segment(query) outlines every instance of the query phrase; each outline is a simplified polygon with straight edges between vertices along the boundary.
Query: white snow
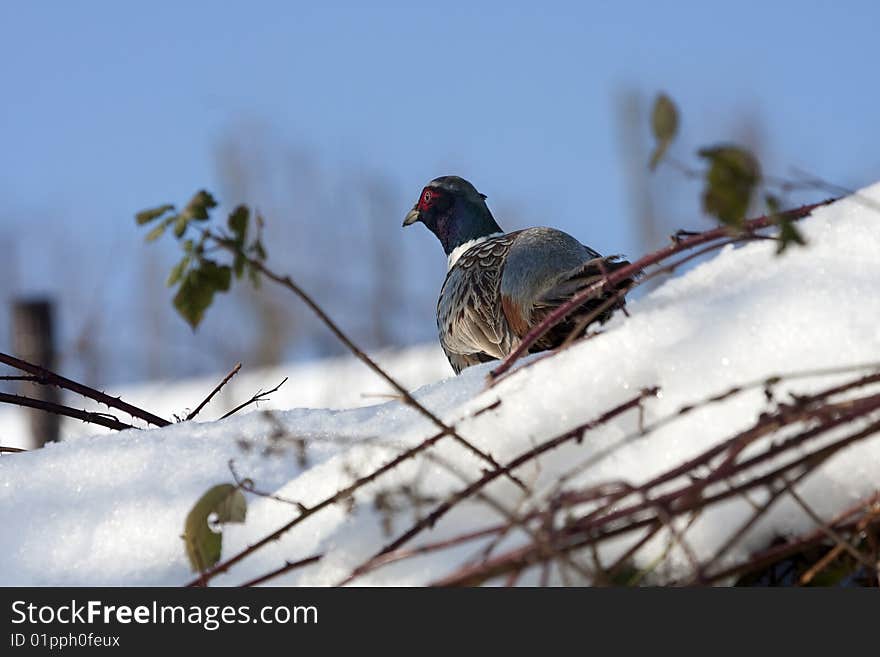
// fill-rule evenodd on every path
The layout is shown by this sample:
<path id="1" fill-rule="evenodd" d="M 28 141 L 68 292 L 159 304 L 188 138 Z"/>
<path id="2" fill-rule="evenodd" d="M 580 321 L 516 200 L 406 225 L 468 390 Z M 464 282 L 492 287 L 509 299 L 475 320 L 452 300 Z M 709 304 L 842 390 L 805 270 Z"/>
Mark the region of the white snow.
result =
<path id="1" fill-rule="evenodd" d="M 642 387 L 661 386 L 662 396 L 646 403 L 648 423 L 733 385 L 773 374 L 880 361 L 880 257 L 880 213 L 856 197 L 818 210 L 800 224 L 811 244 L 776 258 L 773 243 L 758 242 L 724 252 L 629 305 L 630 317 L 616 316 L 603 334 L 536 363 L 491 388 L 484 387 L 490 363 L 418 389 L 416 397 L 447 422 L 457 422 L 461 434 L 503 463 L 549 437 L 588 420 L 632 397 Z M 310 506 L 351 480 L 352 473 L 365 474 L 436 431 L 426 419 L 397 400 L 353 409 L 252 412 L 220 422 L 185 423 L 158 430 L 75 436 L 42 450 L 0 457 L 0 585 L 176 585 L 191 578 L 180 535 L 188 509 L 209 486 L 230 481 L 229 460 L 260 489 Z M 272 584 L 334 584 L 388 541 L 373 503 L 376 493 L 415 482 L 422 494 L 441 499 L 463 485 L 447 466 L 474 479 L 486 464 L 446 437 L 423 459 L 414 459 L 358 492 L 353 513 L 338 505 L 318 513 L 213 581 L 231 586 L 318 551 L 326 554 L 320 562 L 273 580 Z M 638 484 L 749 425 L 765 407 L 762 391 L 756 390 L 694 412 L 641 440 L 630 442 L 578 476 L 577 485 L 618 479 Z M 872 436 L 832 458 L 796 488 L 817 512 L 827 516 L 876 490 L 880 479 L 880 436 Z M 562 473 L 634 431 L 637 419 L 631 412 L 590 433 L 581 444 L 562 447 L 516 472 L 539 492 Z M 483 543 L 477 542 L 385 566 L 356 580 L 359 584 L 420 585 L 445 575 L 479 552 Z M 247 521 L 224 529 L 223 556 L 229 556 L 294 518 L 297 509 L 280 501 L 250 495 Z M 697 556 L 707 557 L 752 510 L 744 500 L 738 498 L 705 512 L 686 534 Z M 810 531 L 816 525 L 795 503 L 783 499 L 726 558 L 740 560 L 781 533 Z M 462 504 L 411 543 L 415 546 L 500 522 L 498 512 L 476 499 Z M 353 402 L 361 393 L 382 390 L 377 383 L 339 372 L 331 379 Z M 513 511 L 521 501 L 519 490 L 501 479 L 486 489 L 487 494 Z M 275 418 L 291 435 L 308 440 L 308 464 L 300 468 L 292 442 L 272 439 Z M 794 380 L 779 389 L 807 392 L 840 380 L 826 377 Z M 665 545 L 657 540 L 637 553 L 637 564 L 647 566 Z M 174 402 L 177 407 L 194 405 L 214 383 L 206 381 L 203 389 Z M 413 514 L 404 512 L 394 517 L 392 537 L 409 527 Z M 500 399 L 500 407 L 467 420 L 470 413 Z M 683 555 L 672 552 L 669 568 L 688 568 Z M 524 542 L 523 536 L 512 533 L 499 550 Z M 880 183 L 860 193 L 880 201 Z M 275 386 L 271 376 L 247 388 Z"/>

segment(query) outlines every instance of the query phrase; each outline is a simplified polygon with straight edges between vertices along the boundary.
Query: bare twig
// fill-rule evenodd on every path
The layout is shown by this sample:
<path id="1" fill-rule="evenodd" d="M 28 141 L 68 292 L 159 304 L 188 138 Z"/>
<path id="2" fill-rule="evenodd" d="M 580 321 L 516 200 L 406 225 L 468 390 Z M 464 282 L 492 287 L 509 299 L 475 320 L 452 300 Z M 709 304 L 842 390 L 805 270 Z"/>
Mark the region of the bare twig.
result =
<path id="1" fill-rule="evenodd" d="M 305 511 L 307 507 L 298 501 L 289 499 L 278 495 L 257 489 L 254 482 L 250 479 L 240 477 L 234 466 L 234 459 L 228 460 L 228 466 L 237 487 L 242 490 L 249 493 L 296 507 L 300 512 Z"/>
<path id="2" fill-rule="evenodd" d="M 521 516 L 514 510 L 510 509 L 487 494 L 485 490 L 478 490 L 473 496 L 501 515 L 507 522 L 507 527 L 522 529 L 539 548 L 549 562 L 558 557 L 561 566 L 569 567 L 579 573 L 587 581 L 591 579 L 591 574 L 573 560 L 570 555 L 556 553 L 547 527 L 531 528 L 527 522 L 532 519 L 532 515 Z M 463 483 L 467 485 L 471 483 L 470 477 L 442 457 L 429 451 L 424 454 L 424 459 L 440 466 L 455 476 Z M 550 523 L 552 513 L 542 513 L 547 523 Z M 373 563 L 359 575 L 368 570 L 374 570 L 377 566 Z M 354 578 L 349 575 L 340 585 L 350 582 Z M 483 412 L 478 411 L 474 417 Z"/>
<path id="3" fill-rule="evenodd" d="M 708 246 L 688 254 L 684 257 L 667 265 L 655 269 L 648 274 L 640 276 L 629 285 L 622 288 L 618 288 L 600 305 L 585 317 L 581 319 L 562 344 L 556 351 L 562 351 L 573 343 L 583 330 L 634 288 L 662 275 L 668 275 L 673 273 L 684 264 L 697 258 L 730 245 L 764 238 L 764 236 L 751 234 L 735 237 Z"/>
<path id="4" fill-rule="evenodd" d="M 801 586 L 807 585 L 812 581 L 817 574 L 823 570 L 831 563 L 845 550 L 845 546 L 843 542 L 838 542 L 826 555 L 805 572 L 800 579 Z M 868 525 L 873 521 L 880 517 L 880 503 L 872 504 L 855 527 L 853 532 L 856 536 L 864 532 Z M 877 561 L 876 565 L 872 564 L 869 568 L 876 571 L 880 574 L 880 561 Z M 845 543 L 851 545 L 849 541 Z"/>
<path id="5" fill-rule="evenodd" d="M 880 373 L 874 373 L 824 390 L 812 395 L 799 397 L 799 404 L 796 408 L 784 406 L 775 414 L 762 416 L 753 427 L 717 444 L 677 467 L 644 484 L 644 488 L 655 487 L 685 474 L 719 454 L 738 446 L 737 453 L 747 444 L 778 429 L 782 424 L 823 416 L 829 409 L 823 409 L 820 403 L 829 398 L 850 390 L 880 382 Z M 575 474 L 596 463 L 624 445 L 648 435 L 653 431 L 702 406 L 724 400 L 746 389 L 760 385 L 759 381 L 733 387 L 722 393 L 714 395 L 694 404 L 689 404 L 638 432 L 625 437 L 616 443 L 598 452 L 572 470 L 560 477 L 556 485 L 557 490 Z M 865 411 L 861 408 L 850 408 L 825 425 L 820 425 L 808 432 L 795 437 L 799 441 L 808 439 L 828 428 L 838 426 L 858 417 Z M 797 378 L 801 374 L 816 375 L 838 373 L 839 368 L 825 370 L 813 370 L 807 373 L 793 373 L 790 378 Z M 607 506 L 616 503 L 628 490 L 622 489 L 620 493 L 608 499 Z M 870 397 L 861 402 L 871 408 L 877 397 Z M 763 382 L 778 382 L 781 377 L 770 377 Z M 783 444 L 775 449 L 773 453 L 786 449 L 787 445 Z"/>
<path id="6" fill-rule="evenodd" d="M 717 549 L 710 559 L 703 566 L 703 573 L 711 570 L 732 549 L 736 546 L 739 542 L 755 525 L 780 498 L 784 489 L 774 484 L 768 487 L 769 492 L 767 500 L 756 508 L 747 520 L 734 532 L 730 535 L 721 547 Z M 793 479 L 791 483 L 797 483 L 810 472 L 806 470 Z"/>
<path id="7" fill-rule="evenodd" d="M 219 418 L 221 419 L 225 419 L 233 415 L 247 406 L 266 400 L 268 395 L 272 394 L 280 389 L 288 379 L 286 376 L 277 386 L 267 391 L 259 390 L 252 398 L 236 407 Z"/>
<path id="8" fill-rule="evenodd" d="M 187 586 L 201 586 L 217 575 L 228 570 L 232 566 L 267 544 L 276 540 L 306 519 L 318 512 L 335 504 L 349 500 L 357 490 L 368 484 L 412 458 L 430 448 L 446 435 L 446 431 L 440 431 L 417 445 L 396 456 L 387 463 L 368 474 L 357 479 L 348 486 L 340 490 L 319 502 L 302 510 L 300 514 L 287 523 L 236 554 L 218 563 L 187 584 Z M 480 414 L 485 409 L 479 409 L 475 414 Z M 494 401 L 492 406 L 497 405 Z"/>
<path id="9" fill-rule="evenodd" d="M 116 397 L 112 397 L 102 392 L 61 376 L 44 368 L 4 353 L 0 353 L 0 362 L 33 375 L 50 383 L 84 396 L 107 406 L 124 412 L 155 426 L 162 427 L 170 425 L 170 422 L 147 411 L 127 403 Z M 129 428 L 128 424 L 123 428 Z"/>
<path id="10" fill-rule="evenodd" d="M 870 570 L 876 569 L 876 565 L 873 563 L 829 526 L 795 490 L 793 484 L 787 484 L 786 490 L 795 501 L 825 535 L 835 542 L 836 546 L 846 551 L 855 559 Z"/>
<path id="11" fill-rule="evenodd" d="M 709 475 L 672 490 L 665 485 L 660 495 L 626 505 L 617 505 L 599 514 L 592 513 L 570 522 L 557 533 L 554 546 L 558 552 L 564 553 L 648 527 L 649 531 L 636 546 L 647 541 L 659 525 L 667 524 L 673 517 L 697 512 L 754 489 L 771 486 L 780 481 L 791 481 L 791 475 L 798 479 L 814 471 L 832 455 L 880 430 L 880 421 L 874 421 L 853 432 L 768 471 L 769 460 L 787 452 L 797 456 L 806 440 L 816 437 L 841 424 L 880 410 L 880 396 L 871 395 L 851 404 L 853 414 L 840 422 L 836 421 L 845 403 L 838 404 L 838 410 L 829 412 L 832 419 L 819 420 L 819 426 L 808 429 L 782 443 L 769 445 L 762 453 L 738 463 L 725 459 Z M 544 558 L 534 545 L 526 545 L 494 558 L 483 564 L 463 568 L 435 583 L 446 585 L 475 584 L 543 562 Z M 709 461 L 706 453 L 721 454 L 713 448 L 705 453 L 702 460 L 693 460 L 689 468 L 678 467 L 633 490 L 644 495 L 650 487 L 663 484 Z M 747 468 L 755 468 L 756 472 L 742 482 L 710 494 L 706 494 L 708 484 L 727 480 L 734 474 L 743 476 Z M 716 581 L 718 574 L 705 574 L 705 567 L 696 569 L 697 573 L 703 570 L 702 582 Z M 570 496 L 564 502 L 569 505 L 583 504 L 576 496 Z M 802 421 L 803 417 L 789 413 L 786 417 L 789 423 Z M 664 518 L 657 510 L 662 507 L 668 517 Z M 773 422 L 772 417 L 758 422 Z"/>
<path id="12" fill-rule="evenodd" d="M 806 441 L 820 435 L 829 429 L 845 424 L 873 410 L 880 408 L 880 395 L 872 395 L 861 408 L 843 417 L 836 417 L 805 431 L 779 444 L 772 444 L 763 452 L 738 463 L 726 459 L 708 476 L 692 482 L 684 487 L 660 495 L 648 502 L 643 501 L 620 506 L 603 514 L 593 514 L 572 524 L 569 528 L 579 530 L 594 529 L 599 525 L 622 520 L 637 514 L 649 511 L 658 504 L 674 507 L 674 515 L 697 508 L 710 500 L 722 500 L 760 486 L 765 486 L 779 479 L 781 474 L 799 467 L 814 468 L 817 462 L 852 443 L 865 438 L 880 429 L 880 422 L 872 423 L 860 431 L 835 441 L 813 452 L 796 459 L 768 473 L 736 486 L 732 486 L 709 497 L 703 497 L 702 493 L 710 484 L 727 479 L 748 469 L 766 463 L 768 459 L 800 446 Z M 677 466 L 635 489 L 637 493 L 664 484 L 686 474 L 732 446 L 741 447 L 744 441 L 753 441 L 758 433 L 766 435 L 767 424 L 760 420 L 755 427 L 723 442 L 725 448 L 713 447 L 684 465 Z M 577 502 L 576 496 L 569 496 L 568 504 Z M 617 501 L 612 498 L 609 505 Z"/>
<path id="13" fill-rule="evenodd" d="M 510 528 L 516 527 L 520 528 L 532 537 L 543 549 L 549 560 L 553 553 L 553 549 L 543 531 L 530 528 L 527 523 L 529 518 L 521 518 L 517 514 L 481 491 L 476 493 L 475 497 L 486 504 L 506 519 L 507 524 L 502 526 L 506 531 Z M 298 506 L 302 512 L 308 510 L 302 504 L 267 493 L 254 490 L 252 482 L 246 479 L 242 480 L 237 474 L 231 461 L 230 468 L 237 485 L 243 489 L 262 496 Z M 465 484 L 470 483 L 470 477 L 446 460 L 435 454 L 425 452 L 425 459 L 445 469 Z M 590 574 L 586 572 L 567 555 L 559 555 L 560 560 L 573 569 L 577 571 L 586 579 L 590 579 Z M 472 413 L 470 417 L 475 418 L 490 410 L 497 408 L 501 404 L 501 400 L 497 400 Z M 380 567 L 384 563 L 373 563 L 370 570 Z M 423 549 L 427 551 L 442 548 L 440 546 Z M 388 559 L 383 562 L 387 563 L 396 559 Z M 461 540 L 473 540 L 474 536 Z"/>
<path id="14" fill-rule="evenodd" d="M 819 528 L 805 535 L 790 542 L 768 548 L 752 555 L 744 561 L 714 574 L 707 578 L 708 583 L 718 582 L 759 570 L 792 555 L 800 553 L 809 548 L 827 540 L 827 535 Z M 864 522 L 864 517 L 860 520 L 852 520 L 852 516 L 880 502 L 880 493 L 875 493 L 866 499 L 860 501 L 836 516 L 829 524 L 841 533 L 847 533 L 859 528 L 863 530 L 871 523 L 880 524 L 880 516 L 876 515 L 872 517 L 866 514 L 868 521 Z"/>
<path id="15" fill-rule="evenodd" d="M 502 468 L 486 472 L 482 477 L 454 494 L 393 541 L 384 547 L 372 557 L 353 570 L 343 583 L 349 582 L 364 572 L 372 568 L 373 561 L 398 549 L 423 530 L 434 525 L 442 516 L 463 500 L 469 497 L 506 472 L 513 470 L 564 443 L 574 440 L 580 440 L 586 432 L 639 405 L 646 398 L 657 393 L 655 388 L 640 392 L 637 396 L 610 410 L 599 417 L 540 444 L 517 457 Z"/>
<path id="16" fill-rule="evenodd" d="M 7 446 L 0 446 L 0 453 L 18 453 L 30 451 L 24 448 L 20 448 Z"/>
<path id="17" fill-rule="evenodd" d="M 194 419 L 198 414 L 225 385 L 239 372 L 242 366 L 242 363 L 237 363 L 229 373 L 224 378 L 208 395 L 185 419 L 188 421 Z"/>
<path id="18" fill-rule="evenodd" d="M 281 575 L 317 562 L 323 557 L 323 554 L 316 554 L 293 562 L 287 561 L 285 565 L 256 578 L 246 581 L 239 586 L 243 587 L 251 587 L 256 586 Z"/>
<path id="19" fill-rule="evenodd" d="M 496 535 L 506 531 L 509 526 L 502 524 L 456 536 L 452 538 L 429 543 L 413 548 L 402 548 L 385 554 L 375 559 L 372 564 L 373 569 L 398 561 L 458 546 L 471 541 Z"/>
<path id="20" fill-rule="evenodd" d="M 17 381 L 30 382 L 38 384 L 49 384 L 50 382 L 48 378 L 30 375 L 23 375 L 21 376 L 0 376 L 0 381 Z"/>
<path id="21" fill-rule="evenodd" d="M 631 264 L 611 272 L 601 280 L 583 290 L 549 314 L 523 338 L 519 345 L 492 371 L 492 376 L 499 376 L 505 372 L 541 338 L 550 329 L 587 300 L 596 296 L 606 290 L 613 288 L 627 279 L 635 277 L 647 268 L 658 263 L 676 254 L 710 242 L 731 237 L 730 229 L 724 225 L 675 242 L 666 247 L 648 255 Z M 774 215 L 769 214 L 745 222 L 742 233 L 748 234 L 773 225 L 781 217 L 791 220 L 803 218 L 816 209 L 838 199 L 830 199 L 817 203 L 806 205 Z"/>
<path id="22" fill-rule="evenodd" d="M 89 423 L 95 424 L 118 431 L 137 428 L 131 425 L 123 423 L 111 415 L 84 411 L 51 402 L 5 393 L 0 393 L 0 403 L 5 403 L 32 408 L 63 416 L 74 418 Z"/>

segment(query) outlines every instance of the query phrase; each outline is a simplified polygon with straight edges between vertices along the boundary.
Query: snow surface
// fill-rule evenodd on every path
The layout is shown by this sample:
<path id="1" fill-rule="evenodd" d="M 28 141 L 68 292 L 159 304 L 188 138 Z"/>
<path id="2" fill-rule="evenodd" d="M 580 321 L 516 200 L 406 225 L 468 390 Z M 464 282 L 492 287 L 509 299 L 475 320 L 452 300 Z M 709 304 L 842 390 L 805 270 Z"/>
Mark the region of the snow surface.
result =
<path id="1" fill-rule="evenodd" d="M 737 384 L 773 374 L 880 361 L 880 257 L 880 213 L 853 196 L 816 212 L 800 224 L 811 245 L 775 258 L 773 243 L 758 242 L 730 249 L 629 304 L 630 317 L 616 316 L 602 335 L 540 361 L 486 390 L 487 364 L 418 389 L 416 397 L 447 422 L 459 421 L 460 433 L 504 463 L 542 440 L 575 426 L 628 399 L 642 387 L 661 386 L 662 396 L 646 403 L 648 422 Z M 158 430 L 75 436 L 39 451 L 0 457 L 0 585 L 176 585 L 191 578 L 180 537 L 185 516 L 195 501 L 211 485 L 231 481 L 228 461 L 263 490 L 310 505 L 435 432 L 427 419 L 396 401 L 352 409 L 253 412 L 218 422 L 185 423 Z M 337 505 L 317 514 L 213 581 L 230 586 L 319 551 L 327 555 L 318 563 L 273 580 L 272 584 L 334 584 L 388 541 L 373 502 L 377 493 L 416 482 L 421 493 L 441 499 L 462 485 L 447 465 L 473 479 L 485 464 L 447 437 L 432 450 L 433 459 L 412 460 L 358 492 L 352 513 Z M 698 410 L 641 440 L 628 443 L 578 476 L 577 485 L 620 479 L 637 485 L 752 423 L 764 406 L 762 391 L 756 390 Z M 880 436 L 874 436 L 836 455 L 797 487 L 816 512 L 827 516 L 876 490 L 880 481 Z M 539 492 L 561 473 L 631 433 L 638 422 L 633 412 L 589 433 L 582 444 L 563 447 L 516 472 Z M 420 585 L 445 575 L 479 552 L 480 542 L 384 566 L 356 580 L 359 584 Z M 246 523 L 224 528 L 224 558 L 295 517 L 292 505 L 251 495 Z M 793 503 L 782 499 L 725 558 L 729 563 L 767 545 L 777 534 L 813 530 L 813 521 Z M 704 512 L 686 535 L 697 556 L 707 557 L 752 510 L 744 500 L 737 498 Z M 499 522 L 498 512 L 476 499 L 462 504 L 411 543 L 417 545 Z M 501 479 L 485 489 L 493 499 L 514 510 L 522 503 L 518 489 Z M 307 465 L 299 467 L 294 444 L 274 438 L 279 422 L 291 435 L 308 440 Z M 335 383 L 354 399 L 379 387 L 338 373 Z M 832 384 L 828 377 L 791 381 L 781 389 L 804 392 Z M 647 566 L 666 545 L 658 539 L 637 553 L 637 565 Z M 413 519 L 409 511 L 395 517 L 391 535 L 404 531 Z M 687 568 L 685 557 L 672 551 L 669 568 Z M 500 399 L 500 407 L 468 419 L 470 413 Z M 880 201 L 880 183 L 860 193 Z M 512 534 L 499 549 L 522 543 L 524 536 Z M 177 406 L 197 403 L 201 392 L 174 402 Z M 276 381 L 262 379 L 256 387 L 272 387 Z"/>

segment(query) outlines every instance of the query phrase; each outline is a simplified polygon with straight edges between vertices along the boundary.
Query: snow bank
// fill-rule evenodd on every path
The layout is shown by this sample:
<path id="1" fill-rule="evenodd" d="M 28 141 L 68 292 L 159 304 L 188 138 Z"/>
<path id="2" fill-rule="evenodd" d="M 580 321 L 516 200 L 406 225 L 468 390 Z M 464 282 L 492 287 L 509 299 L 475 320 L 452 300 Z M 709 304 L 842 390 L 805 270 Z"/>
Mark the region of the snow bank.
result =
<path id="1" fill-rule="evenodd" d="M 563 354 L 541 360 L 493 388 L 484 389 L 489 364 L 419 389 L 416 397 L 449 423 L 501 399 L 500 407 L 459 423 L 461 433 L 501 462 L 632 397 L 640 387 L 661 386 L 663 396 L 647 403 L 647 421 L 660 418 L 705 395 L 772 374 L 880 360 L 880 258 L 880 213 L 852 197 L 817 211 L 801 224 L 811 244 L 776 259 L 771 242 L 731 248 L 630 305 L 630 318 L 616 317 L 602 336 L 580 343 Z M 177 585 L 191 577 L 179 535 L 189 508 L 210 485 L 230 481 L 229 459 L 262 490 L 310 505 L 434 432 L 427 420 L 396 401 L 348 410 L 288 410 L 272 414 L 291 435 L 308 440 L 308 463 L 300 468 L 293 446 L 273 439 L 273 419 L 257 412 L 214 423 L 176 425 L 165 429 L 77 437 L 38 451 L 0 458 L 0 583 L 7 585 Z M 232 585 L 318 551 L 327 553 L 320 562 L 272 581 L 277 584 L 333 584 L 388 541 L 373 503 L 376 493 L 414 484 L 423 496 L 441 498 L 462 485 L 447 465 L 469 477 L 477 476 L 483 464 L 447 437 L 433 449 L 433 459 L 413 460 L 357 493 L 354 511 L 337 506 L 316 515 L 214 581 Z M 699 410 L 598 462 L 581 476 L 577 484 L 621 479 L 637 484 L 695 454 L 754 421 L 764 402 L 760 389 Z M 874 491 L 880 481 L 880 439 L 877 435 L 837 455 L 797 488 L 818 513 L 827 515 Z M 538 491 L 550 484 L 559 473 L 632 432 L 637 419 L 631 414 L 589 433 L 583 444 L 566 446 L 517 472 Z M 479 551 L 479 542 L 390 565 L 359 578 L 361 584 L 418 585 L 446 574 Z M 247 522 L 224 530 L 224 557 L 289 521 L 297 512 L 289 504 L 251 495 Z M 707 557 L 752 510 L 739 498 L 704 513 L 686 535 L 697 556 Z M 726 558 L 740 559 L 781 533 L 810 531 L 814 523 L 797 506 L 782 500 Z M 461 505 L 413 543 L 437 540 L 499 521 L 496 511 L 476 500 Z M 485 491 L 512 510 L 521 502 L 516 487 L 499 480 Z M 782 388 L 806 392 L 831 383 L 828 378 L 791 382 Z M 394 517 L 392 536 L 405 529 L 412 520 L 410 511 Z M 663 546 L 659 542 L 638 554 L 639 564 L 646 565 Z M 357 395 L 362 382 L 340 376 L 337 385 Z M 880 183 L 861 193 L 880 202 Z M 524 538 L 512 535 L 504 545 L 512 546 Z M 199 394 L 174 403 L 192 404 Z"/>

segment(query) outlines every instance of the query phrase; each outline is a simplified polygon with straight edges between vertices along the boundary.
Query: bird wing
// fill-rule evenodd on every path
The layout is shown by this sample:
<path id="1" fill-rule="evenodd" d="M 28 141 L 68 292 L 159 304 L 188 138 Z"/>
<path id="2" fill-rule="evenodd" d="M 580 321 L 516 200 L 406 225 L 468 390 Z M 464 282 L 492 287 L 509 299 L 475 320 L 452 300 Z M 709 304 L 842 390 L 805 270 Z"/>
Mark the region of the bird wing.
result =
<path id="1" fill-rule="evenodd" d="M 601 280 L 610 272 L 629 264 L 614 257 L 604 257 L 565 233 L 551 228 L 532 228 L 488 239 L 468 249 L 448 272 L 438 303 L 437 320 L 441 345 L 456 373 L 472 365 L 503 358 L 518 345 L 521 339 L 550 313 L 580 291 Z M 597 298 L 591 298 L 551 329 L 529 349 L 532 353 L 557 347 L 576 329 L 583 331 L 581 320 L 590 316 L 615 291 L 609 291 Z M 622 296 L 619 301 L 590 320 L 604 323 L 615 309 L 624 305 Z M 619 289 L 628 288 L 631 278 L 617 285 Z"/>
<path id="2" fill-rule="evenodd" d="M 507 256 L 500 287 L 501 304 L 508 324 L 519 340 L 550 313 L 580 291 L 601 280 L 607 273 L 630 263 L 617 261 L 614 257 L 606 258 L 569 235 L 551 228 L 536 228 L 526 230 L 511 248 Z M 607 298 L 608 292 L 601 297 L 589 300 L 536 342 L 530 351 L 540 351 L 557 347 L 578 326 L 581 319 L 586 317 Z M 609 317 L 614 308 L 609 308 L 594 319 L 601 322 Z"/>
<path id="3" fill-rule="evenodd" d="M 501 309 L 500 288 L 505 260 L 519 233 L 515 232 L 491 238 L 468 249 L 458 260 L 448 273 L 438 301 L 437 318 L 440 342 L 454 370 L 458 373 L 467 366 L 502 358 L 511 350 L 516 338 Z"/>

